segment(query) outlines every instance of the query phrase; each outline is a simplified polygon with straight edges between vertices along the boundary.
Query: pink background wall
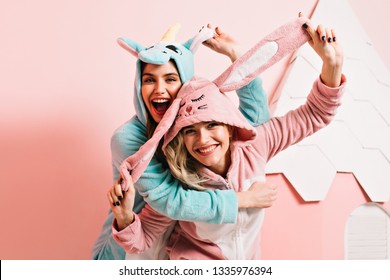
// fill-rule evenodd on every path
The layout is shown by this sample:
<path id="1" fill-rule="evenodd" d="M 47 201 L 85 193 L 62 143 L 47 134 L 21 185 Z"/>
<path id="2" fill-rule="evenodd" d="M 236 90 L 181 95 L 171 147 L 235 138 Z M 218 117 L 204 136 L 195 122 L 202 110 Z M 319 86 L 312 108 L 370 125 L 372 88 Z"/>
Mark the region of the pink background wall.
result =
<path id="1" fill-rule="evenodd" d="M 0 1 L 0 123 L 1 127 L 0 150 L 0 259 L 87 259 L 108 210 L 105 193 L 112 181 L 109 140 L 113 130 L 133 115 L 132 96 L 133 71 L 135 59 L 121 49 L 114 40 L 120 36 L 130 37 L 146 45 L 155 43 L 172 23 L 181 22 L 182 28 L 176 39 L 183 41 L 194 35 L 201 26 L 209 22 L 214 26 L 218 25 L 236 37 L 245 47 L 249 47 L 277 26 L 296 17 L 299 11 L 309 14 L 315 5 L 315 0 L 231 1 L 196 1 L 191 9 L 185 9 L 182 1 L 148 1 L 147 9 L 143 1 L 51 1 L 47 0 L 25 1 Z M 351 174 L 337 175 L 327 199 L 328 203 L 304 203 L 281 174 L 268 177 L 279 185 L 279 199 L 268 212 L 264 226 L 263 257 L 273 259 L 343 259 L 342 238 L 331 235 L 330 227 L 349 214 L 337 212 L 332 205 L 339 205 L 347 195 L 351 210 L 365 197 Z M 390 11 L 390 3 L 385 0 L 350 0 L 350 4 L 390 70 L 389 20 L 385 11 Z M 227 59 L 202 48 L 197 54 L 197 73 L 213 78 L 230 63 Z M 284 68 L 283 61 L 263 75 L 266 90 L 271 93 Z M 340 220 L 333 220 L 336 215 Z"/>

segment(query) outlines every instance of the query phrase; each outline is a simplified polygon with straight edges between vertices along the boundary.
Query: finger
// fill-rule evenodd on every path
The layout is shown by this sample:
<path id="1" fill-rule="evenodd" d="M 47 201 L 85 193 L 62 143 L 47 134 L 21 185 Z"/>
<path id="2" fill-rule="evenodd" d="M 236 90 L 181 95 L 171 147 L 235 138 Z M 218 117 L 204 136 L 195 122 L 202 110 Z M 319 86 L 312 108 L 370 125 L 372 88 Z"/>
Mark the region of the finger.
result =
<path id="1" fill-rule="evenodd" d="M 114 205 L 114 203 L 111 196 L 110 191 L 108 191 L 107 194 L 108 201 L 110 202 L 110 205 Z"/>
<path id="2" fill-rule="evenodd" d="M 327 42 L 330 43 L 333 41 L 333 37 L 332 34 L 331 29 L 327 28 L 326 29 Z"/>
<path id="3" fill-rule="evenodd" d="M 335 30 L 333 29 L 331 29 L 332 39 L 333 42 L 336 42 L 337 38 L 337 34 Z"/>
<path id="4" fill-rule="evenodd" d="M 123 192 L 126 192 L 128 189 L 126 185 L 126 183 L 124 179 L 122 178 L 124 177 L 120 177 L 118 181 L 118 182 L 121 186 Z"/>
<path id="5" fill-rule="evenodd" d="M 327 38 L 326 34 L 326 30 L 325 29 L 322 25 L 318 25 L 316 32 L 317 32 L 318 36 L 318 38 L 321 40 L 319 41 L 325 42 Z"/>
<path id="6" fill-rule="evenodd" d="M 114 192 L 117 197 L 120 202 L 123 198 L 122 188 L 120 184 L 115 184 L 114 187 Z"/>
<path id="7" fill-rule="evenodd" d="M 223 35 L 223 32 L 220 27 L 216 27 L 215 30 L 217 35 L 220 36 L 222 33 Z"/>
<path id="8" fill-rule="evenodd" d="M 120 203 L 116 194 L 115 193 L 115 187 L 112 187 L 110 190 L 110 195 L 114 206 L 119 206 L 120 204 Z"/>
<path id="9" fill-rule="evenodd" d="M 135 191 L 134 190 L 134 185 L 131 174 L 129 177 L 129 190 Z"/>
<path id="10" fill-rule="evenodd" d="M 111 188 L 107 193 L 107 197 L 110 203 L 110 205 L 115 207 L 116 205 L 117 207 L 115 200 L 114 200 L 111 192 Z"/>
<path id="11" fill-rule="evenodd" d="M 319 41 L 319 38 L 317 32 L 312 26 L 310 23 L 304 23 L 302 26 L 308 33 L 311 38 L 312 41 L 317 42 Z"/>

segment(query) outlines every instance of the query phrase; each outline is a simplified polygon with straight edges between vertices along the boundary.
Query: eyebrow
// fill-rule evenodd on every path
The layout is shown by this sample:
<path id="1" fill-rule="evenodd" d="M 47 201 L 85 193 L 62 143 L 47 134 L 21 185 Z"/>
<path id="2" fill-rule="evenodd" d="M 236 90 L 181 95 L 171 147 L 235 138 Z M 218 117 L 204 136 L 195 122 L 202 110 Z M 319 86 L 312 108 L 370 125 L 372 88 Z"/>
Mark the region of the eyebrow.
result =
<path id="1" fill-rule="evenodd" d="M 182 128 L 184 129 L 182 130 L 190 128 L 194 128 L 194 126 L 192 125 L 190 125 Z"/>
<path id="2" fill-rule="evenodd" d="M 172 72 L 173 73 L 168 73 L 164 74 L 164 78 L 166 76 L 175 76 L 179 77 L 179 74 Z M 155 76 L 154 74 L 150 73 L 143 73 L 142 76 Z"/>

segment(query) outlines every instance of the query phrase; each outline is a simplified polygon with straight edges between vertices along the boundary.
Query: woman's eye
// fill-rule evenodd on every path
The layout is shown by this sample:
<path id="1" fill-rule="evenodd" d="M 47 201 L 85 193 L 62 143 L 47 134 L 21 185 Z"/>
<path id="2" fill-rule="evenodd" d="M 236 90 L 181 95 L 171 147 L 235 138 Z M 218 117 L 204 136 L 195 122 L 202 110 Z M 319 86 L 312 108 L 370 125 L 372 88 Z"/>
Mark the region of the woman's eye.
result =
<path id="1" fill-rule="evenodd" d="M 172 78 L 167 78 L 167 82 L 176 82 L 177 80 L 178 79 Z"/>
<path id="2" fill-rule="evenodd" d="M 152 83 L 153 81 L 153 79 L 149 78 L 145 79 L 141 82 L 146 83 Z"/>
<path id="3" fill-rule="evenodd" d="M 219 123 L 209 123 L 208 126 L 210 128 L 212 128 L 219 125 Z"/>
<path id="4" fill-rule="evenodd" d="M 193 133 L 196 131 L 192 129 L 187 129 L 185 130 L 184 131 L 184 135 L 188 135 Z"/>

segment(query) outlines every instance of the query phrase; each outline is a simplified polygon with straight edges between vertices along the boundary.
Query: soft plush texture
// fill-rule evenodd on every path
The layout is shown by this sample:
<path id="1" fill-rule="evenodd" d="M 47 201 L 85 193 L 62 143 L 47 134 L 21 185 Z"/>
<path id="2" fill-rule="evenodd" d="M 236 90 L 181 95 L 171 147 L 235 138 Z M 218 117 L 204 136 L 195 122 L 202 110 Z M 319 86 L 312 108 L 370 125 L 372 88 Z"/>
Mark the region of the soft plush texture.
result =
<path id="1" fill-rule="evenodd" d="M 237 220 L 238 208 L 236 194 L 231 190 L 224 191 L 216 190 L 208 190 L 202 192 L 184 189 L 179 181 L 174 178 L 167 167 L 154 156 L 144 172 L 135 185 L 136 195 L 133 210 L 138 214 L 143 208 L 146 202 L 154 209 L 174 219 L 193 221 L 201 221 L 213 224 L 220 223 L 231 223 Z M 146 111 L 142 100 L 141 91 L 140 68 L 141 60 L 137 57 L 139 52 L 148 52 L 145 47 L 132 40 L 123 38 L 118 40 L 119 44 L 138 59 L 134 85 L 134 102 L 136 115 L 116 129 L 111 138 L 112 165 L 113 175 L 113 184 L 120 176 L 120 166 L 125 159 L 138 151 L 143 144 L 148 140 L 146 132 Z M 257 126 L 269 120 L 269 115 L 267 96 L 263 88 L 261 78 L 256 78 L 249 84 L 237 90 L 240 111 L 253 126 Z M 92 255 L 92 259 L 125 259 L 124 249 L 113 240 L 111 226 L 115 216 L 110 209 L 99 235 L 94 245 Z M 192 62 L 187 64 L 188 58 L 194 55 L 196 50 L 204 40 L 210 38 L 212 32 L 204 26 L 198 33 L 183 44 L 183 48 L 190 50 L 193 52 L 185 57 L 177 55 L 175 59 L 176 64 L 183 65 L 180 77 L 184 82 L 192 77 L 194 71 Z M 175 41 L 174 34 L 178 30 L 177 26 L 169 29 L 162 39 L 166 45 L 182 45 Z M 146 259 L 154 259 L 157 252 L 151 252 L 136 257 Z M 133 257 L 128 254 L 127 258 Z M 178 60 L 184 59 L 182 63 Z M 156 45 L 161 44 L 160 40 Z M 167 52 L 172 53 L 168 48 Z"/>
<path id="2" fill-rule="evenodd" d="M 118 232 L 113 224 L 113 237 L 130 253 L 142 253 L 154 244 L 155 240 L 171 226 L 176 223 L 174 230 L 167 243 L 166 248 L 169 259 L 175 260 L 182 259 L 232 259 L 261 259 L 261 228 L 264 220 L 265 208 L 240 208 L 236 223 L 232 224 L 211 224 L 200 222 L 175 221 L 156 212 L 147 205 L 129 226 Z M 222 176 L 212 171 L 196 161 L 197 172 L 201 177 L 208 179 L 201 186 L 207 189 L 217 189 L 222 190 L 231 189 L 237 192 L 248 190 L 254 181 L 265 181 L 265 167 L 268 161 L 283 150 L 309 136 L 328 125 L 335 115 L 345 88 L 346 78 L 342 76 L 341 85 L 335 88 L 331 88 L 322 83 L 319 77 L 313 84 L 312 90 L 307 98 L 306 103 L 280 117 L 274 117 L 254 129 L 257 133 L 253 140 L 243 142 L 233 136 L 230 145 L 231 164 L 226 175 Z M 238 112 L 228 112 L 215 120 L 229 124 L 239 123 L 240 119 L 235 119 Z M 207 100 L 207 105 L 212 109 L 221 106 L 219 100 L 223 98 L 223 94 L 219 93 L 214 97 Z M 178 119 L 186 119 L 191 120 L 192 124 L 197 123 L 197 114 L 204 114 L 198 111 L 186 116 L 179 116 Z M 180 123 L 176 123 L 172 129 L 176 131 L 176 126 L 181 127 Z M 246 122 L 237 128 L 246 127 Z M 213 119 L 203 119 L 208 122 Z M 233 105 L 232 110 L 237 111 Z"/>
<path id="3" fill-rule="evenodd" d="M 155 152 L 162 137 L 165 135 L 165 139 L 163 149 L 170 140 L 188 123 L 192 121 L 190 117 L 193 111 L 202 110 L 202 115 L 206 116 L 215 115 L 218 117 L 228 111 L 227 106 L 233 106 L 228 104 L 217 107 L 222 109 L 216 114 L 216 108 L 198 107 L 193 107 L 190 100 L 197 100 L 201 98 L 202 103 L 207 103 L 208 98 L 214 98 L 213 95 L 235 90 L 246 85 L 262 72 L 274 64 L 282 58 L 296 50 L 302 45 L 309 40 L 309 36 L 302 26 L 304 23 L 309 22 L 307 18 L 300 17 L 294 21 L 286 24 L 278 28 L 259 42 L 242 56 L 238 59 L 216 79 L 213 82 L 198 78 L 191 79 L 187 84 L 183 85 L 176 98 L 157 127 L 153 136 L 146 144 L 142 146 L 138 152 L 125 160 L 121 166 L 120 172 L 123 179 L 122 186 L 123 190 L 127 190 L 130 185 L 130 173 L 133 181 L 136 182 L 148 165 Z M 199 95 L 199 89 L 194 90 L 194 87 L 201 87 L 205 90 Z M 246 134 L 250 133 L 242 130 L 242 134 Z"/>

